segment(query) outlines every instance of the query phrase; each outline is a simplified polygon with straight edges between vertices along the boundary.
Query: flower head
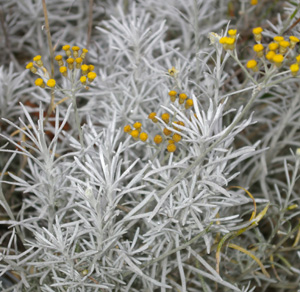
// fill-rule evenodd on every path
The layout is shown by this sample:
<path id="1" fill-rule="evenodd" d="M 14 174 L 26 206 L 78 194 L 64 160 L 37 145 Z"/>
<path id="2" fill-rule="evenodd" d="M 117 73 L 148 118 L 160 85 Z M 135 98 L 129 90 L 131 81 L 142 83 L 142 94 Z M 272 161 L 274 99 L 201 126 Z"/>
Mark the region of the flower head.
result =
<path id="1" fill-rule="evenodd" d="M 257 44 L 253 46 L 253 50 L 256 52 L 257 56 L 257 57 L 261 58 L 263 55 L 264 46 L 261 44 Z"/>
<path id="2" fill-rule="evenodd" d="M 86 76 L 82 76 L 80 77 L 80 81 L 84 86 L 86 84 L 87 78 Z"/>
<path id="3" fill-rule="evenodd" d="M 294 77 L 296 76 L 299 70 L 299 66 L 296 62 L 294 65 L 293 63 L 290 67 L 291 72 Z"/>
<path id="4" fill-rule="evenodd" d="M 169 122 L 170 115 L 167 113 L 163 113 L 161 116 L 162 120 L 166 123 L 170 123 Z"/>
<path id="5" fill-rule="evenodd" d="M 297 37 L 293 36 L 291 36 L 289 37 L 290 41 L 290 45 L 291 49 L 295 49 L 294 48 L 299 41 L 300 41 Z"/>
<path id="6" fill-rule="evenodd" d="M 53 88 L 55 87 L 56 83 L 57 82 L 53 79 L 49 79 L 47 82 L 47 86 Z"/>
<path id="7" fill-rule="evenodd" d="M 92 82 L 97 76 L 98 75 L 94 72 L 89 72 L 87 75 L 89 83 L 90 82 Z"/>
<path id="8" fill-rule="evenodd" d="M 145 142 L 148 138 L 148 134 L 144 132 L 140 133 L 139 137 L 141 141 Z"/>
<path id="9" fill-rule="evenodd" d="M 123 129 L 125 133 L 129 133 L 131 130 L 131 126 L 130 125 L 126 125 L 126 127 L 125 125 Z"/>
<path id="10" fill-rule="evenodd" d="M 290 45 L 290 42 L 289 42 L 285 40 L 284 40 L 280 42 L 279 45 L 279 53 L 281 54 L 285 54 L 287 51 Z"/>
<path id="11" fill-rule="evenodd" d="M 67 77 L 67 67 L 63 66 L 61 66 L 60 69 L 59 68 L 61 74 L 65 77 Z"/>
<path id="12" fill-rule="evenodd" d="M 37 78 L 35 81 L 35 85 L 41 87 L 41 88 L 45 88 L 45 86 L 44 82 L 42 78 Z"/>
<path id="13" fill-rule="evenodd" d="M 33 73 L 35 74 L 37 71 L 37 69 L 35 68 L 33 63 L 31 62 L 26 65 L 26 69 L 28 69 Z"/>
<path id="14" fill-rule="evenodd" d="M 269 43 L 268 47 L 270 51 L 275 51 L 279 48 L 279 44 L 276 42 L 273 42 Z"/>
<path id="15" fill-rule="evenodd" d="M 259 71 L 258 70 L 257 61 L 253 59 L 251 61 L 250 59 L 247 63 L 246 67 L 253 70 L 255 72 Z"/>
<path id="16" fill-rule="evenodd" d="M 281 66 L 283 61 L 284 61 L 284 56 L 280 54 L 275 54 L 273 58 L 273 62 L 275 63 L 276 67 L 280 67 Z"/>
<path id="17" fill-rule="evenodd" d="M 42 56 L 38 55 L 34 57 L 33 60 L 35 63 L 36 61 L 36 64 L 40 67 L 44 66 L 43 65 L 43 61 L 42 63 L 41 57 Z"/>
<path id="18" fill-rule="evenodd" d="M 157 144 L 160 144 L 163 140 L 162 136 L 158 135 L 156 135 L 153 140 L 155 140 L 153 141 Z"/>
<path id="19" fill-rule="evenodd" d="M 252 31 L 254 35 L 254 37 L 256 42 L 260 42 L 262 38 L 262 34 L 261 34 L 263 30 L 261 27 L 257 27 L 252 30 Z"/>
<path id="20" fill-rule="evenodd" d="M 167 147 L 167 151 L 170 152 L 175 152 L 176 150 L 176 146 L 173 142 L 171 145 L 170 143 Z"/>
<path id="21" fill-rule="evenodd" d="M 170 90 L 172 91 L 168 91 L 170 92 L 168 93 L 172 102 L 175 102 L 177 94 L 177 92 L 173 90 Z"/>
<path id="22" fill-rule="evenodd" d="M 70 57 L 72 54 L 70 49 L 70 45 L 64 45 L 62 48 L 65 52 L 68 57 Z"/>

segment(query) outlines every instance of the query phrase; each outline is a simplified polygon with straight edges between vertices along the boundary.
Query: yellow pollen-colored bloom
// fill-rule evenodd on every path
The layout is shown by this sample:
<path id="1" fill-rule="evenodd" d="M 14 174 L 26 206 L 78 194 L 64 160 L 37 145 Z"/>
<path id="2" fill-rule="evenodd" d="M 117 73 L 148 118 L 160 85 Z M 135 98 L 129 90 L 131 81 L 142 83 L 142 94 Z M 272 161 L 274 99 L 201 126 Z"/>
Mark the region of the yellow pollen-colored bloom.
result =
<path id="1" fill-rule="evenodd" d="M 160 144 L 163 140 L 162 136 L 158 135 L 156 135 L 153 140 L 155 140 L 153 141 L 157 144 Z"/>
<path id="2" fill-rule="evenodd" d="M 71 54 L 70 45 L 66 45 L 61 48 L 65 51 L 65 52 L 68 57 L 70 57 L 72 53 Z"/>
<path id="3" fill-rule="evenodd" d="M 87 75 L 89 83 L 90 82 L 92 82 L 97 76 L 98 75 L 94 72 L 89 72 Z"/>
<path id="4" fill-rule="evenodd" d="M 169 144 L 167 147 L 167 151 L 170 152 L 175 152 L 176 150 L 176 145 L 174 144 Z"/>
<path id="5" fill-rule="evenodd" d="M 172 132 L 172 131 L 166 128 L 165 129 L 164 127 L 163 132 L 166 136 L 169 136 Z"/>
<path id="6" fill-rule="evenodd" d="M 279 45 L 279 44 L 275 42 L 271 42 L 268 46 L 269 50 L 272 51 L 276 51 L 278 49 Z"/>
<path id="7" fill-rule="evenodd" d="M 256 42 L 260 42 L 262 38 L 262 34 L 261 34 L 263 30 L 261 27 L 257 27 L 252 30 L 252 31 L 254 35 L 254 37 Z"/>
<path id="8" fill-rule="evenodd" d="M 67 77 L 67 67 L 63 66 L 61 66 L 60 69 L 59 68 L 61 74 L 65 77 Z"/>
<path id="9" fill-rule="evenodd" d="M 36 67 L 33 66 L 35 65 L 31 62 L 26 65 L 26 69 L 28 69 L 33 73 L 35 74 L 37 71 Z"/>
<path id="10" fill-rule="evenodd" d="M 253 28 L 252 32 L 254 33 L 252 34 L 261 34 L 263 30 L 262 27 L 255 27 L 257 28 Z"/>
<path id="11" fill-rule="evenodd" d="M 88 52 L 88 50 L 84 48 L 83 47 L 82 52 L 80 57 L 81 57 L 83 60 Z"/>
<path id="12" fill-rule="evenodd" d="M 229 38 L 225 36 L 225 37 L 220 38 L 219 43 L 222 44 L 224 50 L 228 50 L 229 48 L 228 49 L 228 44 L 227 43 Z"/>
<path id="13" fill-rule="evenodd" d="M 275 56 L 274 54 L 273 61 L 275 63 L 276 67 L 280 67 L 281 66 L 283 61 L 284 61 L 284 56 L 280 54 L 276 54 Z"/>
<path id="14" fill-rule="evenodd" d="M 33 60 L 33 61 L 37 62 L 37 61 L 41 60 L 41 56 L 39 55 L 38 55 L 34 57 Z"/>
<path id="15" fill-rule="evenodd" d="M 246 67 L 249 69 L 251 69 L 255 72 L 259 71 L 258 70 L 257 61 L 253 59 L 254 60 L 249 60 L 247 63 Z"/>
<path id="16" fill-rule="evenodd" d="M 73 53 L 74 58 L 77 58 L 78 56 L 78 52 L 80 49 L 78 46 L 74 46 L 72 47 Z"/>
<path id="17" fill-rule="evenodd" d="M 139 131 L 138 130 L 135 130 L 131 131 L 130 135 L 134 138 L 137 138 L 139 135 Z"/>
<path id="18" fill-rule="evenodd" d="M 276 42 L 279 43 L 284 40 L 284 37 L 280 36 L 276 36 L 272 39 Z"/>
<path id="19" fill-rule="evenodd" d="M 170 97 L 171 101 L 171 102 L 175 102 L 177 94 L 177 92 L 173 90 L 170 90 L 172 91 L 168 91 L 170 92 L 168 93 Z"/>
<path id="20" fill-rule="evenodd" d="M 62 55 L 59 55 L 55 56 L 55 58 L 56 61 L 62 60 L 63 56 L 62 58 Z"/>
<path id="21" fill-rule="evenodd" d="M 169 123 L 169 119 L 170 115 L 167 113 L 163 113 L 161 116 L 162 120 L 166 123 Z"/>
<path id="22" fill-rule="evenodd" d="M 253 50 L 256 52 L 257 56 L 257 57 L 261 58 L 263 55 L 264 46 L 261 44 L 257 44 L 253 46 Z"/>
<path id="23" fill-rule="evenodd" d="M 185 109 L 188 109 L 193 106 L 193 100 L 191 99 L 187 99 L 185 105 Z"/>
<path id="24" fill-rule="evenodd" d="M 290 45 L 290 42 L 284 40 L 280 42 L 279 45 L 280 46 L 279 49 L 279 53 L 281 54 L 285 54 L 287 51 Z"/>
<path id="25" fill-rule="evenodd" d="M 228 33 L 233 40 L 237 39 L 236 38 L 236 34 L 237 30 L 235 29 L 230 29 L 228 32 Z"/>
<path id="26" fill-rule="evenodd" d="M 91 72 L 94 70 L 94 65 L 88 65 L 88 71 Z"/>
<path id="27" fill-rule="evenodd" d="M 31 62 L 26 65 L 26 69 L 31 69 L 33 67 L 33 63 Z"/>
<path id="28" fill-rule="evenodd" d="M 237 33 L 237 30 L 235 29 L 230 29 L 228 32 L 228 33 L 231 37 L 235 37 Z"/>
<path id="29" fill-rule="evenodd" d="M 47 82 L 47 86 L 53 88 L 55 87 L 56 83 L 57 82 L 53 79 L 49 79 Z"/>
<path id="30" fill-rule="evenodd" d="M 38 55 L 34 57 L 33 60 L 35 63 L 36 61 L 36 64 L 40 67 L 44 66 L 43 65 L 43 61 L 42 63 L 41 57 L 42 56 Z"/>
<path id="31" fill-rule="evenodd" d="M 297 55 L 296 58 L 297 63 L 300 64 L 300 55 Z"/>
<path id="32" fill-rule="evenodd" d="M 40 87 L 45 88 L 45 86 L 44 82 L 42 78 L 37 78 L 35 81 L 35 85 Z"/>
<path id="33" fill-rule="evenodd" d="M 234 50 L 235 46 L 235 38 L 231 37 L 230 37 L 228 38 L 227 38 L 226 42 L 226 46 L 228 50 Z"/>
<path id="34" fill-rule="evenodd" d="M 125 133 L 129 133 L 131 130 L 131 126 L 130 125 L 126 125 L 124 128 L 124 131 Z"/>
<path id="35" fill-rule="evenodd" d="M 65 61 L 68 63 L 68 69 L 72 70 L 74 67 L 73 62 L 74 64 L 74 59 L 73 58 L 69 58 Z"/>
<path id="36" fill-rule="evenodd" d="M 84 64 L 82 65 L 81 66 L 82 74 L 85 75 L 87 75 L 89 67 L 89 66 Z"/>
<path id="37" fill-rule="evenodd" d="M 187 95 L 185 93 L 181 93 L 180 95 L 179 93 L 179 104 L 183 104 L 186 99 L 187 99 Z"/>
<path id="38" fill-rule="evenodd" d="M 81 68 L 81 64 L 83 61 L 83 59 L 81 58 L 76 58 L 75 60 L 76 64 L 76 68 L 79 69 Z"/>
<path id="39" fill-rule="evenodd" d="M 270 61 L 272 61 L 274 56 L 275 56 L 275 52 L 273 51 L 269 51 L 266 55 L 266 59 Z"/>
<path id="40" fill-rule="evenodd" d="M 182 138 L 181 135 L 180 135 L 176 133 L 172 136 L 172 140 L 175 142 L 179 142 Z"/>
<path id="41" fill-rule="evenodd" d="M 135 129 L 140 129 L 142 126 L 143 125 L 139 122 L 135 122 L 133 126 Z"/>
<path id="42" fill-rule="evenodd" d="M 296 62 L 294 65 L 293 63 L 290 67 L 291 72 L 294 77 L 296 76 L 299 70 L 299 66 Z"/>
<path id="43" fill-rule="evenodd" d="M 158 121 L 156 117 L 156 112 L 151 112 L 148 116 L 148 118 L 152 120 L 154 123 L 158 122 Z"/>
<path id="44" fill-rule="evenodd" d="M 223 45 L 227 43 L 228 36 L 227 38 L 226 36 L 221 38 L 220 37 L 219 43 Z"/>
<path id="45" fill-rule="evenodd" d="M 291 36 L 289 37 L 290 41 L 290 45 L 291 49 L 295 49 L 294 48 L 299 41 L 300 41 L 297 37 L 293 36 Z"/>
<path id="46" fill-rule="evenodd" d="M 141 141 L 145 142 L 148 138 L 148 134 L 144 132 L 140 133 L 140 136 L 139 137 Z"/>
<path id="47" fill-rule="evenodd" d="M 57 55 L 55 58 L 55 59 L 58 63 L 58 64 L 60 67 L 63 66 L 63 59 L 62 55 Z"/>
<path id="48" fill-rule="evenodd" d="M 86 76 L 82 76 L 80 77 L 80 81 L 84 86 L 86 84 L 86 80 L 87 80 Z"/>
<path id="49" fill-rule="evenodd" d="M 258 0 L 251 0 L 250 4 L 254 6 L 258 4 Z"/>

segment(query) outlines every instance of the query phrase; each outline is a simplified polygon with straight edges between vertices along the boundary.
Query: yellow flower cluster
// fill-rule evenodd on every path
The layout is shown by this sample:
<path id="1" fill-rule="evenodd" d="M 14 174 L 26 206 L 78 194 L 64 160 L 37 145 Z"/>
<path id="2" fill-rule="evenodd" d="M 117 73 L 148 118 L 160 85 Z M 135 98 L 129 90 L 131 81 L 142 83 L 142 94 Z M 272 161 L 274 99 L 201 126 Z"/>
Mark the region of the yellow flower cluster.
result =
<path id="1" fill-rule="evenodd" d="M 152 140 L 156 145 L 165 145 L 165 149 L 169 152 L 175 152 L 177 148 L 175 143 L 181 142 L 182 136 L 180 133 L 185 125 L 183 121 L 176 120 L 175 116 L 170 116 L 170 114 L 166 112 L 161 114 L 160 117 L 156 112 L 152 112 L 148 115 L 148 119 L 152 121 L 155 124 L 159 122 L 163 123 L 163 127 L 160 128 L 161 133 L 155 135 Z M 178 92 L 174 90 L 170 90 L 168 94 L 172 103 L 178 102 L 178 106 L 180 111 L 186 111 L 189 115 L 189 110 L 193 105 L 193 100 L 189 98 L 187 94 L 183 92 L 178 93 Z M 132 136 L 134 140 L 139 141 L 146 142 L 148 139 L 148 134 L 142 131 L 142 125 L 139 121 L 133 124 L 133 128 L 131 125 L 126 125 L 123 129 L 124 132 Z M 168 70 L 169 75 L 173 77 L 176 81 L 178 74 L 178 72 L 175 67 Z"/>
<path id="2" fill-rule="evenodd" d="M 178 102 L 180 105 L 184 104 L 186 110 L 193 106 L 193 101 L 192 99 L 188 99 L 187 95 L 184 93 L 180 93 L 179 95 L 176 91 L 172 90 L 168 92 L 170 93 L 169 94 L 171 102 L 175 102 L 178 97 Z"/>
<path id="3" fill-rule="evenodd" d="M 280 68 L 287 57 L 286 56 L 290 50 L 293 50 L 298 42 L 300 41 L 297 37 L 293 36 L 289 36 L 289 40 L 285 40 L 283 36 L 275 36 L 272 42 L 269 43 L 266 49 L 261 43 L 262 38 L 262 34 L 263 29 L 261 27 L 257 27 L 252 30 L 256 42 L 258 43 L 253 46 L 253 50 L 256 54 L 256 57 L 260 59 L 264 62 L 266 60 L 270 62 L 274 67 Z M 259 63 L 253 59 L 248 61 L 246 67 L 254 72 L 259 72 Z M 300 57 L 297 56 L 296 59 L 297 63 L 292 64 L 290 67 L 291 72 L 293 76 L 296 76 L 299 70 Z"/>
<path id="4" fill-rule="evenodd" d="M 141 140 L 142 142 L 146 142 L 148 138 L 148 134 L 145 132 L 141 132 L 142 124 L 139 122 L 135 122 L 133 125 L 133 130 L 130 125 L 126 125 L 124 128 L 124 132 L 129 134 L 136 140 Z"/>
<path id="5" fill-rule="evenodd" d="M 235 48 L 236 38 L 237 30 L 235 29 L 230 29 L 228 32 L 229 37 L 227 36 L 221 37 L 219 41 L 221 45 L 222 44 L 224 49 L 227 50 L 234 50 Z"/>
<path id="6" fill-rule="evenodd" d="M 59 55 L 55 56 L 55 60 L 57 61 L 59 67 L 59 71 L 63 77 L 68 78 L 73 74 L 75 70 L 81 71 L 81 76 L 79 80 L 81 84 L 86 86 L 86 90 L 89 88 L 85 85 L 89 85 L 98 75 L 93 71 L 95 66 L 91 65 L 83 64 L 85 57 L 88 52 L 84 47 L 80 53 L 80 47 L 76 46 L 70 47 L 70 45 L 65 45 L 61 48 L 65 51 L 67 58 L 65 62 L 63 56 Z M 55 88 L 57 82 L 53 79 L 49 79 L 49 74 L 47 70 L 44 66 L 40 55 L 38 55 L 33 58 L 33 62 L 31 62 L 26 65 L 26 69 L 28 69 L 33 73 L 45 78 L 37 78 L 35 81 L 35 85 L 44 88 L 47 86 L 51 88 Z M 41 69 L 43 75 L 37 70 Z M 44 80 L 48 80 L 45 85 Z"/>
<path id="7" fill-rule="evenodd" d="M 176 147 L 175 143 L 177 143 L 182 139 L 181 135 L 177 133 L 173 133 L 173 131 L 169 129 L 172 128 L 177 131 L 181 131 L 181 129 L 172 124 L 170 120 L 170 116 L 169 113 L 163 113 L 162 115 L 161 113 L 161 118 L 168 127 L 164 127 L 162 135 L 156 135 L 153 140 L 155 144 L 160 144 L 165 141 L 167 141 L 167 146 L 166 148 L 168 152 L 174 152 L 176 151 Z M 157 123 L 158 122 L 157 115 L 155 112 L 151 112 L 148 117 L 153 123 Z M 184 126 L 184 122 L 180 121 L 174 121 L 173 124 Z"/>

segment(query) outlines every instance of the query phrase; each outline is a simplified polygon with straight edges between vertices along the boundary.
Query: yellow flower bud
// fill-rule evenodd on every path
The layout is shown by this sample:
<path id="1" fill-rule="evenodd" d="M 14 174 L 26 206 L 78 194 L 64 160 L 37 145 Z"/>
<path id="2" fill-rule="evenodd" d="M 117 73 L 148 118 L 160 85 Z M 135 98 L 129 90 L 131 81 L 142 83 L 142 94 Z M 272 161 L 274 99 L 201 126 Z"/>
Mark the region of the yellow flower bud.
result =
<path id="1" fill-rule="evenodd" d="M 247 63 L 246 67 L 253 70 L 255 72 L 259 71 L 258 70 L 258 68 L 256 60 L 252 59 L 254 60 L 249 60 Z"/>
<path id="2" fill-rule="evenodd" d="M 53 88 L 55 87 L 56 83 L 57 82 L 53 79 L 49 79 L 47 82 L 47 86 Z"/>
<path id="3" fill-rule="evenodd" d="M 299 68 L 299 66 L 296 62 L 294 65 L 293 63 L 290 67 L 291 72 L 294 77 L 298 74 Z"/>
<path id="4" fill-rule="evenodd" d="M 61 74 L 65 77 L 67 77 L 67 67 L 63 66 L 61 66 L 60 69 L 59 68 Z"/>
<path id="5" fill-rule="evenodd" d="M 253 49 L 256 53 L 258 58 L 259 56 L 259 58 L 263 57 L 263 53 L 264 47 L 262 44 L 257 44 L 253 46 Z"/>
<path id="6" fill-rule="evenodd" d="M 131 130 L 131 126 L 130 125 L 126 125 L 124 128 L 124 131 L 125 133 L 129 133 Z"/>
<path id="7" fill-rule="evenodd" d="M 148 134 L 144 132 L 140 133 L 139 137 L 141 141 L 145 142 L 148 138 Z"/>
<path id="8" fill-rule="evenodd" d="M 98 75 L 94 72 L 89 72 L 87 75 L 89 83 L 90 82 L 92 82 L 97 76 Z"/>
<path id="9" fill-rule="evenodd" d="M 162 136 L 158 135 L 157 134 L 154 138 L 154 142 L 157 144 L 160 144 L 163 140 Z"/>
<path id="10" fill-rule="evenodd" d="M 84 86 L 86 84 L 86 80 L 87 80 L 86 76 L 82 76 L 80 77 L 80 81 Z"/>
<path id="11" fill-rule="evenodd" d="M 65 52 L 68 57 L 70 57 L 72 54 L 70 49 L 70 45 L 64 45 L 62 48 Z"/>
<path id="12" fill-rule="evenodd" d="M 41 87 L 41 88 L 45 88 L 45 86 L 44 82 L 42 78 L 37 78 L 35 81 L 35 85 Z"/>
<path id="13" fill-rule="evenodd" d="M 175 152 L 176 150 L 176 145 L 174 144 L 169 144 L 167 147 L 167 151 L 170 152 Z"/>
<path id="14" fill-rule="evenodd" d="M 74 68 L 74 64 L 72 63 L 74 63 L 74 59 L 72 58 L 68 58 L 66 62 L 68 63 L 68 69 L 72 70 Z"/>

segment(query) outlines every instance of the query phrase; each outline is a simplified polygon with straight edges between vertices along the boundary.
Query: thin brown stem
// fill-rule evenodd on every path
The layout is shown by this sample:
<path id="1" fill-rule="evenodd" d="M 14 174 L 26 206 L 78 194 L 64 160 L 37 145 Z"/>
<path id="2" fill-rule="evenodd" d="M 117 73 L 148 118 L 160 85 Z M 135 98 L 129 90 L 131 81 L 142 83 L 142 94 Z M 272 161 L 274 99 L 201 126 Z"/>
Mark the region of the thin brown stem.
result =
<path id="1" fill-rule="evenodd" d="M 86 47 L 88 49 L 90 44 L 91 38 L 92 29 L 93 17 L 93 2 L 94 2 L 93 0 L 89 0 L 89 14 L 88 31 Z"/>

